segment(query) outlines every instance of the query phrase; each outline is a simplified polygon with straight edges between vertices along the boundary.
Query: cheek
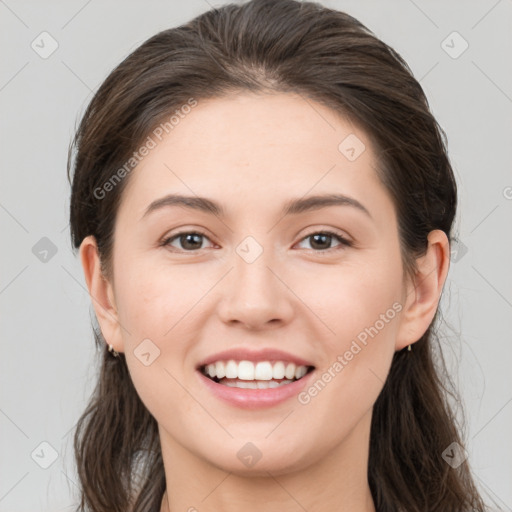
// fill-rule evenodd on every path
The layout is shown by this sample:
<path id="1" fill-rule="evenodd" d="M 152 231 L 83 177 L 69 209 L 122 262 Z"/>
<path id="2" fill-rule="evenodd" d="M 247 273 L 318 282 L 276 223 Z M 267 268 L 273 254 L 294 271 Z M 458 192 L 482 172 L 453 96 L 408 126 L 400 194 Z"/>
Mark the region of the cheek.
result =
<path id="1" fill-rule="evenodd" d="M 381 390 L 387 376 L 394 352 L 401 312 L 402 268 L 395 260 L 386 265 L 369 265 L 359 272 L 355 268 L 332 281 L 331 293 L 327 294 L 324 299 L 326 306 L 325 323 L 331 327 L 335 334 L 327 337 L 325 346 L 329 357 L 320 373 L 320 378 L 330 389 L 325 395 L 325 403 L 354 413 L 356 418 L 372 406 Z"/>
<path id="2" fill-rule="evenodd" d="M 172 337 L 172 330 L 179 330 L 181 319 L 193 313 L 194 307 L 211 286 L 204 272 L 199 272 L 190 266 L 173 266 L 146 258 L 146 262 L 142 257 L 137 260 L 120 259 L 119 271 L 116 286 L 119 298 L 118 309 L 120 320 L 130 333 L 128 339 L 131 344 L 136 343 L 139 338 L 151 338 L 158 346 L 163 346 L 163 340 Z"/>
<path id="3" fill-rule="evenodd" d="M 159 419 L 164 411 L 180 409 L 180 415 L 175 414 L 167 419 L 170 428 L 179 429 L 179 418 L 192 407 L 189 397 L 183 387 L 183 368 L 188 365 L 189 340 L 195 335 L 189 331 L 194 312 L 194 306 L 207 289 L 204 280 L 200 283 L 197 273 L 181 272 L 175 268 L 152 265 L 141 265 L 140 261 L 132 261 L 129 265 L 126 259 L 120 267 L 125 271 L 118 273 L 119 281 L 117 288 L 119 297 L 118 312 L 121 324 L 127 328 L 122 333 L 127 364 L 134 385 L 141 400 L 152 415 Z"/>
<path id="4" fill-rule="evenodd" d="M 401 310 L 402 270 L 400 259 L 391 259 L 361 266 L 341 267 L 336 271 L 331 270 L 323 276 L 319 273 L 314 282 L 319 286 L 304 286 L 301 293 L 307 294 L 306 303 L 315 305 L 313 309 L 327 327 L 322 328 L 323 335 L 318 345 L 323 357 L 318 373 L 318 378 L 300 398 L 299 403 L 310 404 L 317 411 L 324 411 L 326 418 L 334 411 L 351 412 L 343 422 L 348 429 L 372 407 L 379 394 L 386 379 L 394 352 Z M 338 435 L 333 431 L 332 436 Z"/>
<path id="5" fill-rule="evenodd" d="M 192 265 L 172 266 L 167 263 L 134 260 L 120 259 L 116 287 L 120 323 L 126 328 L 122 330 L 124 350 L 132 379 L 139 395 L 150 411 L 158 411 L 160 407 L 167 408 L 170 400 L 174 403 L 188 403 L 186 394 L 178 383 L 183 381 L 184 368 L 189 368 L 193 363 L 190 358 L 194 340 L 200 339 L 204 322 L 198 321 L 198 316 L 202 314 L 201 298 L 207 295 L 213 284 L 207 272 L 198 272 Z M 165 403 L 159 403 L 166 396 Z M 155 389 L 163 392 L 155 393 Z"/>
<path id="6" fill-rule="evenodd" d="M 392 339 L 397 325 L 397 310 L 401 309 L 400 303 L 402 286 L 401 265 L 389 260 L 388 264 L 340 265 L 340 268 L 327 267 L 316 272 L 314 276 L 309 273 L 307 279 L 297 277 L 295 291 L 304 301 L 313 313 L 322 320 L 325 327 L 323 339 L 329 346 L 329 352 L 344 350 L 361 333 L 362 340 L 367 329 L 375 325 L 379 332 L 379 339 Z"/>

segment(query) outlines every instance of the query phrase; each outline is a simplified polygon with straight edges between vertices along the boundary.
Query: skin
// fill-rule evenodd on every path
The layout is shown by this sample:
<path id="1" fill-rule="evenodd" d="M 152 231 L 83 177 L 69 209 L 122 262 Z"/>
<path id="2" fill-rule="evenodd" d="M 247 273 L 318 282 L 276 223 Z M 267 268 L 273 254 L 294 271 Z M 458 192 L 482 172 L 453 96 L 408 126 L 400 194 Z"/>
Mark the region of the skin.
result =
<path id="1" fill-rule="evenodd" d="M 418 340 L 432 322 L 449 266 L 448 237 L 441 231 L 430 232 L 427 253 L 417 260 L 416 274 L 405 278 L 401 258 L 395 207 L 375 171 L 376 158 L 366 134 L 328 108 L 296 95 L 244 93 L 200 102 L 141 162 L 130 176 L 116 220 L 113 259 L 114 275 L 108 279 L 101 275 L 95 238 L 86 237 L 79 250 L 85 276 L 105 341 L 124 354 L 137 392 L 159 425 L 167 486 L 171 491 L 162 502 L 162 511 L 259 511 L 263 501 L 268 512 L 316 511 L 369 512 L 375 510 L 367 480 L 368 448 L 372 407 L 386 379 L 394 352 Z M 276 347 L 311 361 L 319 376 L 347 351 L 358 334 L 374 324 L 395 302 L 401 309 L 309 403 L 303 405 L 294 397 L 279 405 L 255 411 L 241 409 L 218 400 L 205 388 L 194 369 L 208 355 L 233 347 Z M 335 192 L 354 198 L 367 208 L 369 215 L 352 206 L 332 206 L 283 217 L 281 211 L 286 200 Z M 207 197 L 223 205 L 225 217 L 173 205 L 143 216 L 150 202 L 171 193 Z M 351 162 L 337 148 L 349 134 L 355 134 L 367 147 L 357 159 Z M 252 236 L 264 251 L 253 263 L 247 263 L 235 250 L 247 236 Z M 160 356 L 147 367 L 133 353 L 147 337 L 160 349 Z M 177 238 L 168 246 L 158 245 L 161 240 L 179 232 L 205 232 L 192 251 Z M 249 441 L 263 454 L 251 469 L 242 464 L 236 453 Z M 354 243 L 344 247 L 336 238 L 318 243 L 308 235 L 333 230 Z"/>

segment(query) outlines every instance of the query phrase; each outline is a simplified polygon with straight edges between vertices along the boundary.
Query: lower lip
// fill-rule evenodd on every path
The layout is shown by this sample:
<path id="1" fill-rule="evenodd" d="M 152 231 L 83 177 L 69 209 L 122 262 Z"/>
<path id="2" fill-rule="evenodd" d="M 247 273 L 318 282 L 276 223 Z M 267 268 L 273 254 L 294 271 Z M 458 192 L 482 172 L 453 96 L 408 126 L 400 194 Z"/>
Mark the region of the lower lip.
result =
<path id="1" fill-rule="evenodd" d="M 251 389 L 231 387 L 217 383 L 204 375 L 201 371 L 197 371 L 200 379 L 205 385 L 214 395 L 232 405 L 243 408 L 250 409 L 256 409 L 274 406 L 298 395 L 311 379 L 314 372 L 314 370 L 300 379 L 291 383 L 272 388 L 264 389 Z"/>

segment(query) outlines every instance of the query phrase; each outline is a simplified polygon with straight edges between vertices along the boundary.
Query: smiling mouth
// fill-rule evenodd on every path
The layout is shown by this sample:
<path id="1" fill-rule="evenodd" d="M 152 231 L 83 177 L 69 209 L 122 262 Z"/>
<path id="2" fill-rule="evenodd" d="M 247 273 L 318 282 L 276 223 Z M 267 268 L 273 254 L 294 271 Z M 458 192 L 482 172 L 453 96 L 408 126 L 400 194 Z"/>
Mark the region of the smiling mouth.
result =
<path id="1" fill-rule="evenodd" d="M 315 369 L 314 366 L 300 366 L 291 362 L 277 361 L 273 362 L 269 361 L 262 361 L 255 363 L 248 361 L 241 361 L 230 360 L 226 361 L 220 361 L 200 367 L 199 369 L 202 374 L 211 380 L 219 384 L 231 387 L 246 389 L 266 389 L 280 387 L 294 382 L 301 379 Z"/>

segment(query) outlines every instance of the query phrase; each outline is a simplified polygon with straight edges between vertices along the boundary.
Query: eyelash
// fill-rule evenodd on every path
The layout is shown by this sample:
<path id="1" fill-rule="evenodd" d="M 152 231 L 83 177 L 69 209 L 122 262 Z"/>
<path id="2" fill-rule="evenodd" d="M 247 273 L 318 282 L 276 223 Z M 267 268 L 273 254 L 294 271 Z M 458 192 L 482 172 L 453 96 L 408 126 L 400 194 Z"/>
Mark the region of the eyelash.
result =
<path id="1" fill-rule="evenodd" d="M 333 251 L 348 247 L 352 247 L 353 243 L 341 235 L 335 232 L 327 230 L 322 230 L 313 232 L 303 237 L 300 241 L 301 242 L 315 235 L 321 234 L 329 236 L 336 239 L 340 244 L 339 246 L 321 250 L 307 249 L 319 254 L 328 253 L 330 254 Z M 182 231 L 162 240 L 161 246 L 170 246 L 170 243 L 184 235 L 190 235 L 188 234 L 198 235 L 211 241 L 207 235 L 199 231 Z M 201 249 L 195 250 L 177 250 L 179 251 L 191 253 L 196 252 Z"/>

